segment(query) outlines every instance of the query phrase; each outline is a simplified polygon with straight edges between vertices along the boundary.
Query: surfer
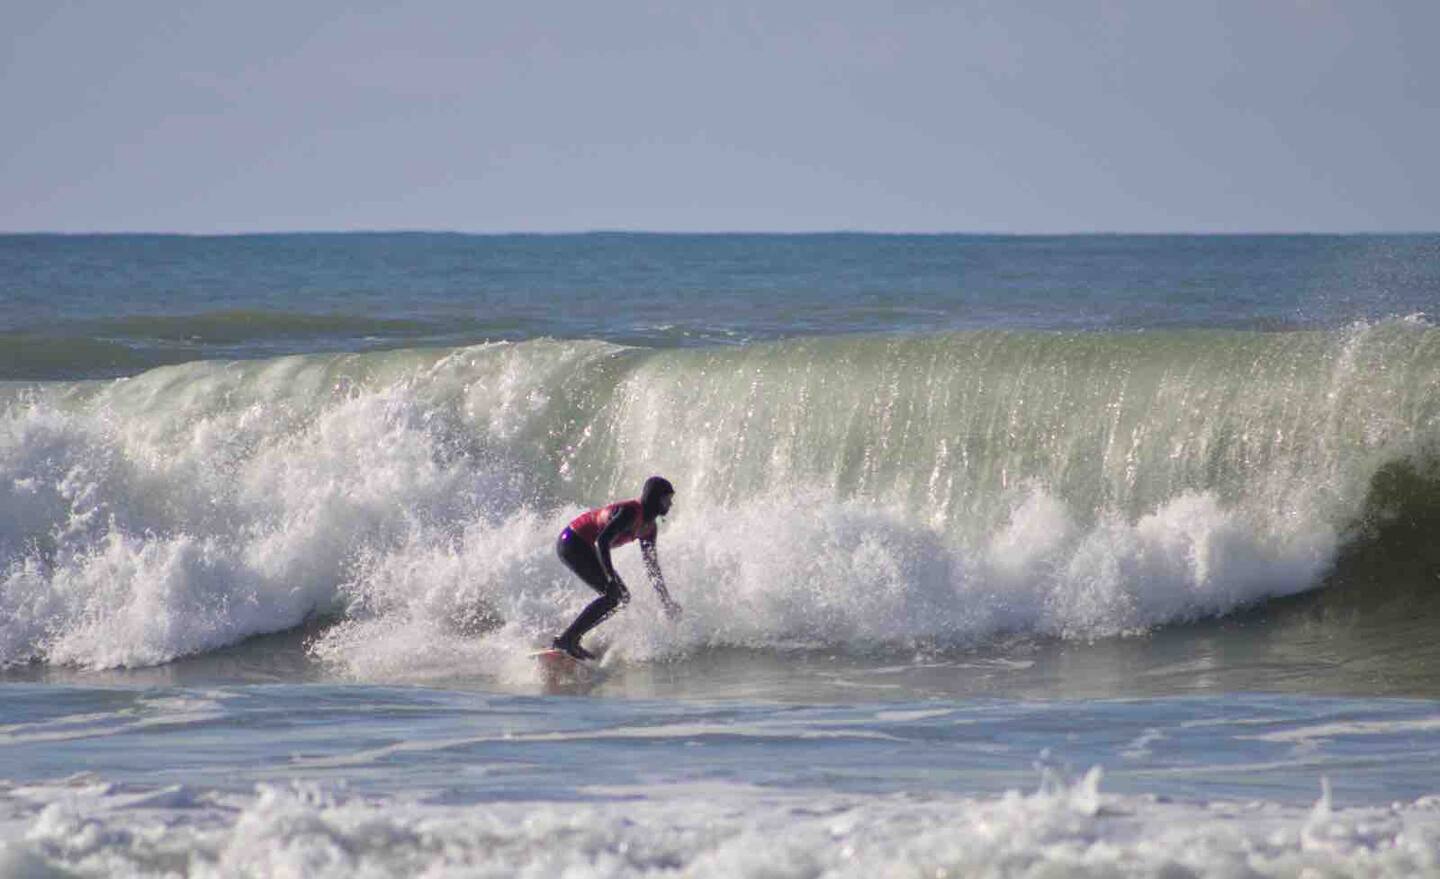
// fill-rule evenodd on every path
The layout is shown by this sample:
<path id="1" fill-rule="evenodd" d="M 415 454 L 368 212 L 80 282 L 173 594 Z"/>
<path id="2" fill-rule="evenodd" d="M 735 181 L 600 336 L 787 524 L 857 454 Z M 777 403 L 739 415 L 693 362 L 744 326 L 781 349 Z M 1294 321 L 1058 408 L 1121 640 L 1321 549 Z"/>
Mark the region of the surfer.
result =
<path id="1" fill-rule="evenodd" d="M 553 643 L 553 647 L 580 659 L 590 660 L 596 658 L 580 645 L 580 638 L 629 601 L 629 592 L 611 563 L 610 550 L 635 540 L 639 541 L 646 571 L 669 619 L 678 619 L 682 608 L 670 596 L 660 568 L 656 546 L 658 531 L 656 520 L 669 512 L 675 491 L 671 483 L 662 477 L 653 476 L 646 480 L 639 499 L 618 501 L 586 512 L 575 518 L 560 534 L 556 546 L 560 560 L 584 582 L 600 594 Z"/>

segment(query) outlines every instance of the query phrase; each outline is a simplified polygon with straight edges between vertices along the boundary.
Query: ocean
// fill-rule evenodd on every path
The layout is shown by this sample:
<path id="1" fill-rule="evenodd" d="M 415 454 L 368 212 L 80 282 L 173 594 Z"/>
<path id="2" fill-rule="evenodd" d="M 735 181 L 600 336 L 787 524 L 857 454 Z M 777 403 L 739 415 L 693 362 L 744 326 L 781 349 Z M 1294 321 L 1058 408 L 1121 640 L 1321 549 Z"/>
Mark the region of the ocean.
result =
<path id="1" fill-rule="evenodd" d="M 693 876 L 697 877 L 1440 876 L 1440 250 L 1440 236 L 515 235 L 365 234 L 0 236 L 0 876 Z M 634 494 L 652 473 L 677 485 L 676 507 L 660 526 L 659 559 L 684 616 L 667 621 L 632 548 L 615 553 L 634 600 L 586 639 L 607 653 L 590 681 L 547 678 L 531 657 L 594 596 L 554 556 L 555 534 L 581 510 Z"/>

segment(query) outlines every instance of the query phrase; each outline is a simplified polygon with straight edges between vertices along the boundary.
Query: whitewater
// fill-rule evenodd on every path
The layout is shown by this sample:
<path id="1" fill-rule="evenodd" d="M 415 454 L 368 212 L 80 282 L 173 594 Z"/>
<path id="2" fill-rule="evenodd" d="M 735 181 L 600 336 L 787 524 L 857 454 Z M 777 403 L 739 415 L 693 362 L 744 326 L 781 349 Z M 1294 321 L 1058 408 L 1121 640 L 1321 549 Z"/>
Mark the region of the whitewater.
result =
<path id="1" fill-rule="evenodd" d="M 979 239 L 963 236 L 562 236 L 558 237 L 364 236 L 1 238 L 0 331 L 0 875 L 922 876 L 1440 876 L 1440 659 L 1434 530 L 1440 523 L 1440 349 L 1432 239 Z M 554 557 L 554 537 L 579 511 L 634 493 L 654 473 L 677 485 L 675 509 L 660 525 L 659 558 L 684 617 L 667 621 L 634 552 L 615 553 L 634 600 L 589 637 L 608 652 L 593 684 L 547 680 L 530 659 L 592 596 Z M 544 314 L 556 291 L 619 297 L 610 313 Z M 124 315 L 101 265 L 123 265 L 136 289 Z M 293 315 L 280 306 L 300 276 L 323 304 Z M 1322 319 L 1295 319 L 1294 290 L 1325 302 Z M 1342 294 L 1318 295 L 1314 276 L 1344 264 Z"/>
<path id="2" fill-rule="evenodd" d="M 929 337 L 829 339 L 667 352 L 546 339 L 439 350 L 167 366 L 118 382 L 14 386 L 7 396 L 0 445 L 5 585 L 0 660 L 107 668 L 152 665 L 298 626 L 315 615 L 344 617 L 315 647 L 324 656 L 362 676 L 450 671 L 459 652 L 471 668 L 495 668 L 557 626 L 580 595 L 551 556 L 554 534 L 591 499 L 630 495 L 649 473 L 674 474 L 680 503 L 663 530 L 664 564 L 687 598 L 683 626 L 662 627 L 643 601 L 606 631 L 633 658 L 658 659 L 705 647 L 953 648 L 1016 632 L 1086 640 L 1143 631 L 1318 587 L 1345 539 L 1362 539 L 1372 484 L 1384 467 L 1430 468 L 1440 410 L 1440 333 L 1413 319 L 1326 333 L 1073 336 L 997 332 Z"/>

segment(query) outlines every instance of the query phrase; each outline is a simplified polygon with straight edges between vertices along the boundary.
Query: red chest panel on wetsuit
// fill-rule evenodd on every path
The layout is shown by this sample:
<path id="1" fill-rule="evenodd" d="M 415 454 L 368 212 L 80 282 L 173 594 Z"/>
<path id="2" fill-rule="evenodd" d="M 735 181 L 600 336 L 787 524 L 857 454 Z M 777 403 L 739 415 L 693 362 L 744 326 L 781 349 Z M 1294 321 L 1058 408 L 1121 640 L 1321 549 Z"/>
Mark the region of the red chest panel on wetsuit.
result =
<path id="1" fill-rule="evenodd" d="M 635 525 L 632 529 L 621 533 L 611 544 L 612 548 L 622 546 L 637 539 L 654 539 L 656 532 L 655 524 L 644 522 L 642 506 L 639 500 L 634 499 L 613 503 L 601 508 L 590 510 L 573 519 L 568 527 L 573 533 L 592 544 L 596 542 L 600 533 L 616 514 L 622 509 L 628 508 L 633 510 Z"/>

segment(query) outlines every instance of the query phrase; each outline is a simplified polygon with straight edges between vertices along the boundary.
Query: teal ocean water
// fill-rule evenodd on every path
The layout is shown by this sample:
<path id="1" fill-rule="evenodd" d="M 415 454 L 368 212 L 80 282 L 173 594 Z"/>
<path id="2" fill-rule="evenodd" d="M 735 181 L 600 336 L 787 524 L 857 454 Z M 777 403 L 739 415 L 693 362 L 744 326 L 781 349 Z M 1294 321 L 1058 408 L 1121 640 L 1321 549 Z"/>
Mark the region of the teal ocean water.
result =
<path id="1" fill-rule="evenodd" d="M 1440 236 L 472 236 L 421 233 L 241 236 L 0 236 L 0 875 L 335 874 L 843 876 L 904 875 L 1440 875 L 1440 447 Z M 666 621 L 631 550 L 616 557 L 636 599 L 590 637 L 608 650 L 601 673 L 585 684 L 547 680 L 529 659 L 590 597 L 553 556 L 554 535 L 579 510 L 634 493 L 652 472 L 678 486 L 676 509 L 661 526 L 660 558 L 685 617 Z"/>

